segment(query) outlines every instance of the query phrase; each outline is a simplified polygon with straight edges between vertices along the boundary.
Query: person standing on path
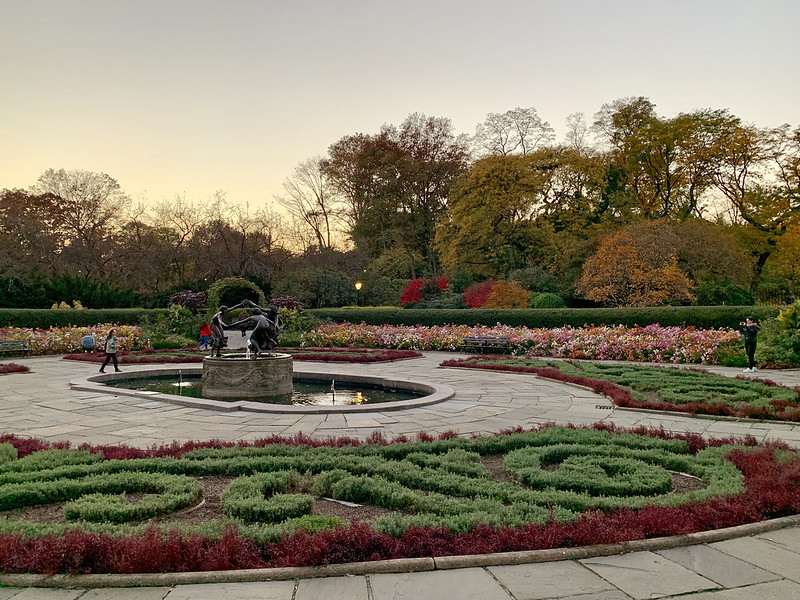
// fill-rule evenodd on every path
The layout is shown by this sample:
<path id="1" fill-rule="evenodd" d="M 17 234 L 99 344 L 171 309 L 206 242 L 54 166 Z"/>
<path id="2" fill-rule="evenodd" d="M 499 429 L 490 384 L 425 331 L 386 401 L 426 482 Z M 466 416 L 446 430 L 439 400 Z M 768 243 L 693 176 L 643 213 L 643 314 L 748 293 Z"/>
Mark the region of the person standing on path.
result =
<path id="1" fill-rule="evenodd" d="M 208 321 L 203 321 L 199 329 L 199 340 L 198 349 L 208 350 L 211 337 L 212 333 L 212 330 Z"/>
<path id="2" fill-rule="evenodd" d="M 109 331 L 105 349 L 106 354 L 105 359 L 99 371 L 101 373 L 105 373 L 104 369 L 109 362 L 113 360 L 113 364 L 116 372 L 120 372 L 116 353 L 117 351 L 117 342 L 114 329 Z"/>
<path id="3" fill-rule="evenodd" d="M 739 324 L 739 330 L 743 337 L 744 345 L 748 360 L 748 368 L 744 369 L 745 373 L 758 371 L 755 365 L 754 356 L 757 344 L 757 335 L 760 328 L 754 320 L 752 316 L 748 316 L 746 321 Z"/>

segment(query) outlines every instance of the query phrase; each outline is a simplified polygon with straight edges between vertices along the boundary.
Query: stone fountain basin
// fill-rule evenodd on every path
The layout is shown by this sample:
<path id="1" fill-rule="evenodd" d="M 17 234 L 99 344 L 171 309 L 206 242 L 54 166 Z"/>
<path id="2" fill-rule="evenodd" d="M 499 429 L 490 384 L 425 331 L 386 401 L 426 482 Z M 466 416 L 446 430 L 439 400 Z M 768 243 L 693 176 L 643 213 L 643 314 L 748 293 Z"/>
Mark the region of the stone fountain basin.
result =
<path id="1" fill-rule="evenodd" d="M 129 379 L 135 377 L 177 376 L 179 374 L 198 376 L 202 375 L 202 366 L 193 366 L 149 369 L 136 371 L 127 369 L 121 373 L 96 374 L 92 376 L 71 380 L 68 386 L 74 390 L 108 394 L 116 396 L 127 396 L 164 402 L 184 406 L 223 412 L 246 411 L 261 413 L 288 414 L 317 414 L 336 413 L 381 412 L 417 408 L 443 402 L 453 397 L 455 393 L 452 387 L 443 384 L 403 379 L 392 379 L 362 375 L 307 371 L 293 371 L 293 378 L 343 382 L 409 390 L 427 395 L 419 398 L 369 405 L 355 405 L 325 406 L 313 405 L 301 406 L 268 404 L 243 400 L 234 402 L 201 398 L 195 398 L 155 392 L 108 387 L 104 383 L 120 379 Z"/>

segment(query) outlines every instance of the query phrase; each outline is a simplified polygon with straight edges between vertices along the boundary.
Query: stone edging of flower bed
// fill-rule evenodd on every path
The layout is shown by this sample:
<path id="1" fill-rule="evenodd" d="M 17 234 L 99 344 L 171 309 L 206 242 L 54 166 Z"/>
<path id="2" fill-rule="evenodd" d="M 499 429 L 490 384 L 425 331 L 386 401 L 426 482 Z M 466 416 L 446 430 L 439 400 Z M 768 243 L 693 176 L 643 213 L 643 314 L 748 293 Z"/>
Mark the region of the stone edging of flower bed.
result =
<path id="1" fill-rule="evenodd" d="M 498 566 L 574 560 L 644 551 L 655 551 L 679 547 L 711 543 L 760 534 L 800 525 L 800 514 L 722 529 L 667 537 L 591 546 L 487 554 L 399 559 L 305 567 L 287 567 L 239 570 L 169 573 L 49 575 L 41 574 L 0 574 L 0 585 L 16 587 L 85 588 L 149 587 L 194 584 L 258 582 L 353 575 L 366 575 L 388 573 L 405 573 L 464 568 Z"/>
<path id="2" fill-rule="evenodd" d="M 663 415 L 668 416 L 681 416 L 689 418 L 712 420 L 718 420 L 741 423 L 767 423 L 771 424 L 788 423 L 792 422 L 773 419 L 766 419 L 697 413 L 630 407 L 626 407 L 618 406 L 607 396 L 597 391 L 590 387 L 575 383 L 555 379 L 551 379 L 532 372 L 530 373 L 514 373 L 517 375 L 527 375 L 543 379 L 549 381 L 553 381 L 563 385 L 592 392 L 605 399 L 610 403 L 609 410 L 605 416 L 611 415 L 616 411 Z M 468 367 L 456 367 L 448 366 L 439 368 L 454 369 L 468 369 L 475 370 Z"/>
<path id="3" fill-rule="evenodd" d="M 385 387 L 407 389 L 427 394 L 420 398 L 375 404 L 331 406 L 295 406 L 242 401 L 231 402 L 201 398 L 196 398 L 137 390 L 109 387 L 103 384 L 110 381 L 129 378 L 133 375 L 144 375 L 151 376 L 174 375 L 180 372 L 189 375 L 202 374 L 202 367 L 193 365 L 187 367 L 163 369 L 150 369 L 139 371 L 126 371 L 120 374 L 111 373 L 70 380 L 69 387 L 74 390 L 150 399 L 183 406 L 224 412 L 243 411 L 286 414 L 316 414 L 369 412 L 410 409 L 439 403 L 450 399 L 456 394 L 451 386 L 401 379 L 389 379 L 360 375 L 307 371 L 294 371 L 294 377 L 341 381 L 342 382 L 370 384 Z"/>

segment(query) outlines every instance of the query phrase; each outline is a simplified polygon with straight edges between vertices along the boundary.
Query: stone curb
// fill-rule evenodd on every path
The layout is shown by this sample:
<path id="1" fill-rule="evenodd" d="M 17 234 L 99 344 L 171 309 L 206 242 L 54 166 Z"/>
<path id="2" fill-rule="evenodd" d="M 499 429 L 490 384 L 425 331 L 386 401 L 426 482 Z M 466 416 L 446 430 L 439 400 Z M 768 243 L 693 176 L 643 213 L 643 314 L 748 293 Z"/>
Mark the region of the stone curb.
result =
<path id="1" fill-rule="evenodd" d="M 760 534 L 800 525 L 800 514 L 776 519 L 721 529 L 667 537 L 582 547 L 510 552 L 489 554 L 399 559 L 305 567 L 294 567 L 198 572 L 122 574 L 43 575 L 37 574 L 0 574 L 0 585 L 15 587 L 79 588 L 157 587 L 193 584 L 258 582 L 356 575 L 367 575 L 389 573 L 408 573 L 465 568 L 519 565 L 523 564 L 573 560 L 643 551 L 654 551 L 686 546 L 711 543 Z"/>
<path id="2" fill-rule="evenodd" d="M 405 410 L 418 408 L 447 401 L 455 395 L 455 390 L 449 385 L 438 383 L 425 383 L 415 380 L 351 374 L 340 374 L 324 371 L 298 370 L 293 372 L 294 377 L 341 381 L 375 385 L 391 388 L 403 388 L 426 394 L 420 398 L 376 404 L 332 406 L 298 406 L 271 404 L 243 401 L 228 401 L 204 398 L 195 398 L 148 391 L 106 387 L 103 383 L 117 379 L 125 379 L 137 374 L 146 374 L 150 376 L 174 375 L 180 371 L 187 375 L 196 375 L 202 372 L 202 368 L 190 363 L 183 365 L 175 362 L 174 366 L 139 370 L 127 370 L 122 373 L 97 374 L 70 380 L 69 387 L 73 390 L 122 396 L 127 396 L 163 402 L 187 407 L 224 412 L 245 411 L 258 413 L 289 414 L 335 414 L 368 413 Z"/>

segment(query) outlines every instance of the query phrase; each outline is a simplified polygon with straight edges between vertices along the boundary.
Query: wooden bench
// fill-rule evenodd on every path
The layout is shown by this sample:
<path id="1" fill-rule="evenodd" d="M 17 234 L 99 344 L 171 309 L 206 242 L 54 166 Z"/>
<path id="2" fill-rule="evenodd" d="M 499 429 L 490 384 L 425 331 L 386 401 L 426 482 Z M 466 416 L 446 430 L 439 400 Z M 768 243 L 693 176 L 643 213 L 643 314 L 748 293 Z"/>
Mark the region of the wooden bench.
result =
<path id="1" fill-rule="evenodd" d="M 14 340 L 10 341 L 0 341 L 0 354 L 6 354 L 21 353 L 24 358 L 29 352 L 28 344 L 21 340 Z"/>
<path id="2" fill-rule="evenodd" d="M 463 339 L 461 344 L 458 348 L 460 351 L 469 352 L 489 353 L 510 352 L 510 338 L 506 337 L 494 337 L 468 336 Z"/>

